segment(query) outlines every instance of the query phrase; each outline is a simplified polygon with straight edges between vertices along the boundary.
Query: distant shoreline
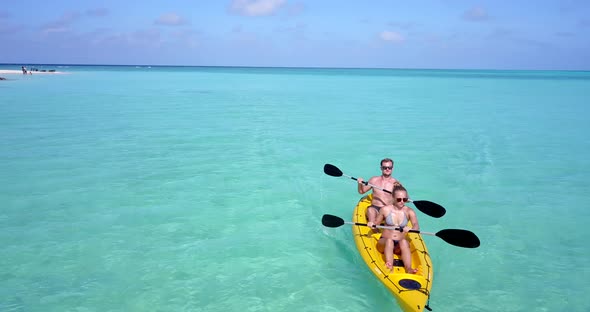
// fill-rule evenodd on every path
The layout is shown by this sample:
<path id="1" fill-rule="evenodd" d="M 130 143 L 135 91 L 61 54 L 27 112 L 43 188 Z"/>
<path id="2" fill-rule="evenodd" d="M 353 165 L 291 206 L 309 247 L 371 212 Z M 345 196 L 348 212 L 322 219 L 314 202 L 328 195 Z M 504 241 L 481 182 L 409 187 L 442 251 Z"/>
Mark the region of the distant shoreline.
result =
<path id="1" fill-rule="evenodd" d="M 468 72 L 473 71 L 507 72 L 589 72 L 590 69 L 528 69 L 506 68 L 441 68 L 417 67 L 413 68 L 409 67 L 346 67 L 298 66 L 265 66 L 243 65 L 181 65 L 159 64 L 64 64 L 28 63 L 0 63 L 0 67 L 17 66 L 19 67 L 23 64 L 30 66 L 69 68 L 67 67 L 124 67 L 147 68 L 200 68 L 209 69 L 213 68 L 228 69 L 283 69 L 306 70 L 376 70 L 417 71 L 421 71 L 425 70 L 432 71 L 464 71 Z"/>
<path id="2" fill-rule="evenodd" d="M 11 74 L 30 75 L 27 73 L 28 74 L 23 74 L 22 70 L 6 70 L 0 69 L 0 74 Z M 32 72 L 34 75 L 39 74 L 65 74 L 65 72 L 57 71 L 50 72 L 46 71 L 32 71 Z"/>

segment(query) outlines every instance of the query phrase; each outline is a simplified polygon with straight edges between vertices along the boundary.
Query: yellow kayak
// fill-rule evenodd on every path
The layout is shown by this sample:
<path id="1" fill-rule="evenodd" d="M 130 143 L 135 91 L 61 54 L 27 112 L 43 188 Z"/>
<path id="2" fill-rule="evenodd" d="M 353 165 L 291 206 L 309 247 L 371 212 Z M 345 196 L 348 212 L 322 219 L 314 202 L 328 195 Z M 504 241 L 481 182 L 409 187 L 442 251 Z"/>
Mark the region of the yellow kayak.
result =
<path id="1" fill-rule="evenodd" d="M 376 245 L 382 233 L 375 233 L 367 226 L 352 225 L 352 230 L 353 236 L 358 250 L 366 264 L 373 273 L 394 296 L 402 310 L 406 312 L 423 311 L 428 303 L 433 277 L 433 267 L 432 262 L 425 244 L 420 234 L 412 233 L 407 233 L 407 238 L 409 242 L 412 255 L 412 267 L 418 270 L 416 274 L 406 274 L 402 260 L 398 255 L 394 255 L 394 267 L 393 271 L 385 266 L 385 256 L 377 250 Z M 371 203 L 372 195 L 368 195 L 360 199 L 353 213 L 352 221 L 356 223 L 366 223 L 366 209 Z"/>

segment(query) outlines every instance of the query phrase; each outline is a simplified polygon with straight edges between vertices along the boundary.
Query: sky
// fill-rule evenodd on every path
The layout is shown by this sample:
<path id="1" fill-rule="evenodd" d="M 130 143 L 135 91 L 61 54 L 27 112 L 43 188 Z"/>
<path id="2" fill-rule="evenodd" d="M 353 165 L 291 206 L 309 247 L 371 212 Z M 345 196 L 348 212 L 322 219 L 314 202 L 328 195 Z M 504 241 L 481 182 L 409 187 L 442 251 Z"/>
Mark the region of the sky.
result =
<path id="1" fill-rule="evenodd" d="M 0 63 L 55 64 L 174 65 L 219 66 L 409 68 L 464 69 L 585 70 L 590 70 L 590 0 L 496 0 L 492 1 L 440 0 L 171 0 L 162 1 L 110 0 L 97 1 L 75 0 L 0 0 Z"/>

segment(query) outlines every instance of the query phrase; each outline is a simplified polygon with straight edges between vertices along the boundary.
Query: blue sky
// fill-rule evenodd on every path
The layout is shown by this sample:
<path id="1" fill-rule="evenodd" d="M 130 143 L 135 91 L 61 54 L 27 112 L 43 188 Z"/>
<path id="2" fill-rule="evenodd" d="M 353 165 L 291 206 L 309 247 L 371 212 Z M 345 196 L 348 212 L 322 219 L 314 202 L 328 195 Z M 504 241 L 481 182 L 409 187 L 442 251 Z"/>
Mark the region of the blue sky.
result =
<path id="1" fill-rule="evenodd" d="M 102 1 L 66 0 L 39 1 L 23 0 L 0 0 L 0 63 L 122 64 L 229 66 L 342 67 L 504 69 L 547 69 L 590 70 L 590 0 L 486 1 L 438 0 L 375 0 L 353 1 L 339 0 L 196 0 L 136 1 L 106 0 Z"/>

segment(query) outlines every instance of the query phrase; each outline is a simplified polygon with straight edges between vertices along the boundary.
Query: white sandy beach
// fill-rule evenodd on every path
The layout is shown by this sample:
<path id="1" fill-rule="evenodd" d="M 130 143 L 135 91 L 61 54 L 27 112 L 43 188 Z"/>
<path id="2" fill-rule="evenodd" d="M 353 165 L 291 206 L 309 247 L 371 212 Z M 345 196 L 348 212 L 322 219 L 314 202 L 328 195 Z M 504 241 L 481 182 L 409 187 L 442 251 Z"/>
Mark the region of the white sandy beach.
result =
<path id="1" fill-rule="evenodd" d="M 0 75 L 5 74 L 19 74 L 23 75 L 22 70 L 12 70 L 0 69 Z M 50 72 L 32 71 L 33 76 L 34 75 L 39 74 L 65 74 L 65 72 L 56 71 L 54 72 Z"/>

